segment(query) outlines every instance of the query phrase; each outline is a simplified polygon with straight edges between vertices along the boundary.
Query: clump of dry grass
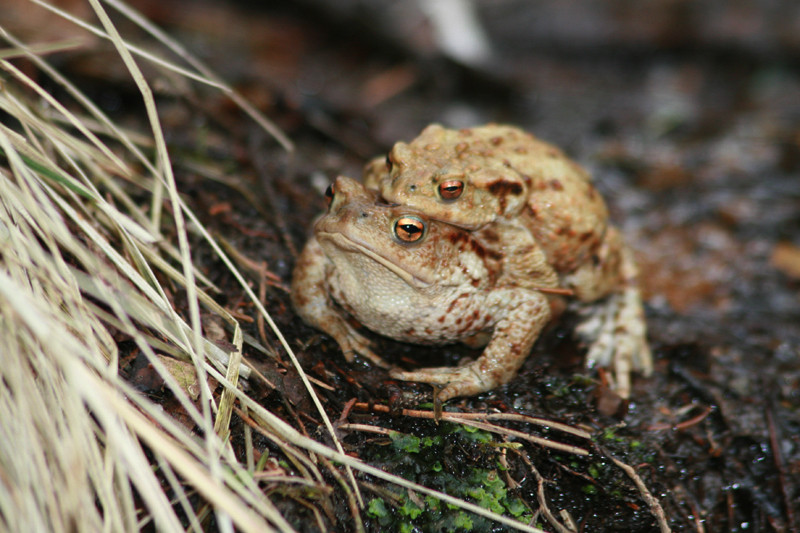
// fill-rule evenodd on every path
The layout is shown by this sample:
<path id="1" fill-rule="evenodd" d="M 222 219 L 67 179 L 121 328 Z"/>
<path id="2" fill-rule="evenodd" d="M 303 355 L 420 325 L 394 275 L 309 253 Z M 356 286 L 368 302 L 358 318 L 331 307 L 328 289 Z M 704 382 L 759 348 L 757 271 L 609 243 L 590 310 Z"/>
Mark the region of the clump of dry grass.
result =
<path id="1" fill-rule="evenodd" d="M 232 402 L 223 410 L 213 399 L 205 375 L 216 375 L 235 389 L 240 369 L 240 350 L 226 353 L 202 337 L 198 302 L 225 319 L 238 339 L 238 324 L 198 288 L 188 245 L 185 208 L 179 200 L 156 112 L 150 115 L 153 135 L 142 139 L 154 148 L 153 162 L 140 143 L 118 127 L 26 45 L 3 29 L 7 56 L 24 56 L 73 97 L 64 105 L 7 59 L 0 61 L 5 79 L 0 97 L 0 109 L 11 118 L 0 127 L 0 147 L 5 165 L 0 170 L 0 335 L 3 347 L 0 398 L 5 409 L 0 427 L 2 480 L 0 506 L 3 523 L 9 531 L 134 531 L 153 521 L 160 530 L 202 529 L 205 512 L 189 499 L 195 491 L 213 507 L 220 529 L 262 530 L 269 527 L 291 530 L 224 444 Z M 118 376 L 118 350 L 110 326 L 131 337 L 205 436 L 199 440 Z M 154 199 L 171 201 L 179 247 L 165 241 L 158 231 L 162 223 L 147 217 L 119 185 L 118 179 L 130 180 L 152 193 Z M 165 364 L 164 353 L 192 362 L 201 399 L 199 410 Z M 190 324 L 177 313 L 157 280 L 156 271 L 182 285 L 190 296 Z M 112 37 L 142 89 L 147 108 L 155 112 L 153 98 L 119 35 Z M 115 32 L 99 4 L 93 4 L 108 31 Z M 178 258 L 183 271 L 172 269 L 169 258 Z M 132 171 L 134 162 L 148 170 L 144 175 Z M 147 456 L 143 444 L 148 447 L 155 460 Z"/>
<path id="2" fill-rule="evenodd" d="M 292 361 L 297 363 L 289 346 L 245 280 L 179 196 L 152 91 L 138 64 L 143 61 L 227 94 L 289 151 L 293 148 L 283 134 L 175 42 L 121 2 L 88 0 L 99 23 L 82 21 L 41 0 L 31 2 L 74 23 L 77 31 L 89 32 L 113 44 L 142 96 L 150 131 L 130 133 L 105 116 L 95 104 L 46 62 L 44 55 L 73 45 L 27 43 L 0 27 L 5 48 L 0 51 L 0 111 L 7 117 L 0 126 L 0 409 L 0 530 L 17 531 L 135 531 L 153 524 L 159 531 L 206 530 L 212 513 L 221 531 L 293 531 L 254 479 L 256 465 L 239 462 L 228 443 L 230 417 L 235 403 L 262 434 L 281 448 L 309 484 L 324 485 L 322 471 L 331 472 L 350 501 L 355 529 L 361 529 L 359 489 L 352 468 L 528 531 L 536 529 L 390 475 L 345 455 L 306 375 L 297 367 L 326 424 L 336 449 L 309 439 L 249 398 L 238 384 L 250 371 L 242 362 L 242 336 L 239 324 L 202 289 L 212 285 L 195 270 L 187 232 L 198 232 L 243 286 Z M 201 434 L 194 434 L 120 377 L 116 334 L 132 340 L 163 380 Z M 108 6 L 149 33 L 170 60 L 132 46 L 119 34 L 105 10 Z M 224 351 L 203 336 L 200 308 L 226 323 L 234 349 Z M 189 320 L 177 312 L 158 279 L 167 279 L 186 290 Z M 200 397 L 197 403 L 172 368 L 171 357 L 185 362 Z M 20 56 L 64 95 L 58 99 L 14 63 Z M 148 210 L 126 194 L 125 182 L 150 196 Z M 210 375 L 225 391 L 215 398 L 207 384 Z M 245 433 L 247 457 L 252 458 L 252 439 Z M 160 232 L 166 227 L 176 236 L 173 243 Z"/>

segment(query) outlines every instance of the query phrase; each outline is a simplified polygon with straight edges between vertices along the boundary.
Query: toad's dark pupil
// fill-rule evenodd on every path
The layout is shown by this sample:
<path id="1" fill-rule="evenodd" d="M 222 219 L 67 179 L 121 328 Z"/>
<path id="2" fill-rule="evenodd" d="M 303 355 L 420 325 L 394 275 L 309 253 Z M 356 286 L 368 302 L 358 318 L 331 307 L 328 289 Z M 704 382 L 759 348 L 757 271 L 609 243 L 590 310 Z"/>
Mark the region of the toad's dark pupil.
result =
<path id="1" fill-rule="evenodd" d="M 408 216 L 406 217 L 402 217 L 395 222 L 394 229 L 394 236 L 401 241 L 408 243 L 416 242 L 422 239 L 425 229 L 425 224 L 420 220 L 415 217 Z"/>
<path id="2" fill-rule="evenodd" d="M 413 224 L 403 224 L 399 227 L 406 233 L 410 235 L 408 236 L 412 236 L 418 233 L 421 233 L 422 229 L 418 226 Z"/>
<path id="3" fill-rule="evenodd" d="M 447 181 L 443 183 L 439 186 L 439 193 L 442 199 L 447 200 L 455 200 L 462 194 L 464 186 L 462 182 L 453 180 L 455 181 Z"/>

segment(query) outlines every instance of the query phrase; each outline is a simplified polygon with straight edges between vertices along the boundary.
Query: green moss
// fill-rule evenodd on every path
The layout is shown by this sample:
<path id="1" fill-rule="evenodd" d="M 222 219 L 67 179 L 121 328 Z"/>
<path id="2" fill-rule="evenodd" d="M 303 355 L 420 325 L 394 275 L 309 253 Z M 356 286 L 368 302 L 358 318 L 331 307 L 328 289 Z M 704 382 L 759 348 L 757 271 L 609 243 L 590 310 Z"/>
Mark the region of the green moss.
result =
<path id="1" fill-rule="evenodd" d="M 462 511 L 457 514 L 453 522 L 454 528 L 457 529 L 463 529 L 468 531 L 472 531 L 473 527 L 473 522 L 469 515 Z"/>
<path id="2" fill-rule="evenodd" d="M 519 518 L 529 510 L 522 500 L 518 498 L 516 498 L 509 501 L 506 506 L 508 513 L 515 517 Z"/>
<path id="3" fill-rule="evenodd" d="M 427 508 L 435 512 L 441 510 L 441 500 L 432 496 L 426 496 L 425 501 Z"/>
<path id="4" fill-rule="evenodd" d="M 399 511 L 402 516 L 407 517 L 413 520 L 420 516 L 423 511 L 423 508 L 420 508 L 417 504 L 412 501 L 408 499 L 404 501 L 402 506 L 398 508 Z"/>
<path id="5" fill-rule="evenodd" d="M 392 431 L 390 434 L 393 446 L 396 450 L 408 453 L 418 453 L 423 449 L 441 445 L 442 441 L 441 436 L 430 436 L 422 438 L 399 432 Z"/>
<path id="6" fill-rule="evenodd" d="M 414 436 L 397 432 L 391 432 L 390 437 L 394 448 L 399 451 L 407 453 L 419 453 L 420 449 L 420 439 Z"/>
<path id="7" fill-rule="evenodd" d="M 392 446 L 374 447 L 375 456 L 369 459 L 406 478 L 476 504 L 495 513 L 513 517 L 522 521 L 530 521 L 532 513 L 522 500 L 509 494 L 504 475 L 496 466 L 503 443 L 496 440 L 493 434 L 476 428 L 449 423 L 441 423 L 427 428 L 431 433 L 419 436 L 395 432 L 390 434 Z M 394 488 L 396 498 L 370 500 L 368 514 L 382 526 L 399 531 L 482 531 L 491 529 L 492 521 L 471 514 L 431 496 L 421 499 L 419 495 L 410 496 L 405 490 Z M 481 462 L 471 463 L 469 457 L 474 457 Z"/>
<path id="8" fill-rule="evenodd" d="M 381 498 L 374 498 L 368 502 L 367 514 L 378 520 L 378 523 L 384 526 L 389 524 L 394 520 L 389 510 Z"/>

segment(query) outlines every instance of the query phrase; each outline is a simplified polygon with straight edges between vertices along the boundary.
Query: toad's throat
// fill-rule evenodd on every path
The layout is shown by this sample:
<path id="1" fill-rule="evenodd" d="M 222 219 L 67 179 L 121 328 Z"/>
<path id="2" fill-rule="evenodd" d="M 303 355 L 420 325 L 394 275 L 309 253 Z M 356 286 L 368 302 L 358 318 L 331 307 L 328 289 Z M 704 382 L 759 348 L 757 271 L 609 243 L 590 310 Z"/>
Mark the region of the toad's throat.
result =
<path id="1" fill-rule="evenodd" d="M 372 250 L 363 244 L 353 240 L 341 233 L 320 231 L 316 234 L 319 240 L 327 239 L 335 243 L 339 248 L 359 253 L 371 259 L 399 277 L 411 286 L 420 289 L 431 286 L 433 282 L 415 275 L 399 266 L 393 262 Z"/>

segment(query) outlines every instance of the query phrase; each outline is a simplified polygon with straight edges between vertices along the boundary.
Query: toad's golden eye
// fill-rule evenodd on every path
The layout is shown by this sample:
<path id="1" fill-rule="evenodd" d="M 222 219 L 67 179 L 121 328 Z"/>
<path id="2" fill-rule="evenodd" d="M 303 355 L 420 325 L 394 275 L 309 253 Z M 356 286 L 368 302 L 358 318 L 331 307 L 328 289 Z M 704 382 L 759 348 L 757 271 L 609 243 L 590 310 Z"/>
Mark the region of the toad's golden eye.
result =
<path id="1" fill-rule="evenodd" d="M 395 223 L 393 229 L 395 237 L 400 241 L 406 243 L 413 243 L 418 241 L 424 236 L 425 230 L 425 223 L 416 216 L 401 216 Z"/>
<path id="2" fill-rule="evenodd" d="M 462 181 L 456 180 L 449 180 L 440 184 L 438 188 L 439 196 L 446 201 L 458 199 L 464 190 L 464 185 Z"/>
<path id="3" fill-rule="evenodd" d="M 333 184 L 330 184 L 327 188 L 324 194 L 326 201 L 327 205 L 330 206 L 335 194 L 335 188 Z"/>

